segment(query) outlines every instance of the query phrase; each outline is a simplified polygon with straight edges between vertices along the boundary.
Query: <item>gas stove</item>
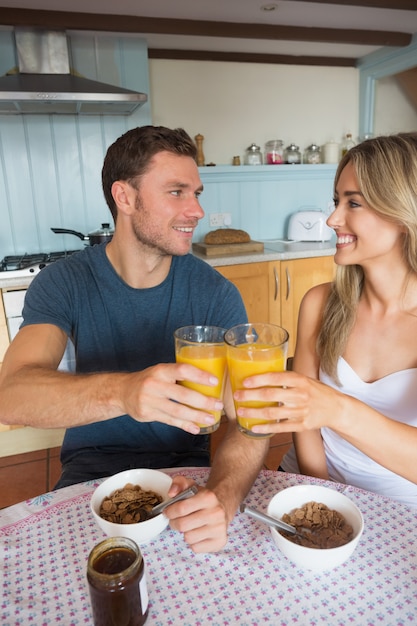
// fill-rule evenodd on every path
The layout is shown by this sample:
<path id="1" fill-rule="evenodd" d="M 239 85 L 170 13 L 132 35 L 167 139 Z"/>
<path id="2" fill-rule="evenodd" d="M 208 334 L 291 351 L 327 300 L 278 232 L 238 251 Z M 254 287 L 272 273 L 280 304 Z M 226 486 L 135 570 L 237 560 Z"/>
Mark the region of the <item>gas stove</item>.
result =
<path id="1" fill-rule="evenodd" d="M 44 267 L 55 261 L 66 258 L 78 250 L 73 250 L 71 251 L 62 251 L 46 253 L 40 253 L 5 256 L 0 262 L 0 276 L 7 278 L 19 278 L 32 277 L 39 273 Z"/>

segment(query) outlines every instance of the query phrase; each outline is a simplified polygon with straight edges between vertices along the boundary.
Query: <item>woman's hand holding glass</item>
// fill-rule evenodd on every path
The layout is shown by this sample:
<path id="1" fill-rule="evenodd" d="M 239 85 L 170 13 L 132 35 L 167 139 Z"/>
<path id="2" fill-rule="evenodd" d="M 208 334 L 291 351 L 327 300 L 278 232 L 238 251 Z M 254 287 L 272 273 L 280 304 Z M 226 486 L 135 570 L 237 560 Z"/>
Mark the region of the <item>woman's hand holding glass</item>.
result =
<path id="1" fill-rule="evenodd" d="M 263 374 L 285 370 L 288 345 L 288 332 L 280 326 L 264 323 L 248 323 L 235 326 L 228 330 L 224 337 L 227 347 L 227 354 L 228 370 L 233 393 L 242 389 L 244 380 L 250 375 Z M 255 430 L 255 425 L 265 422 L 259 410 L 256 416 L 241 410 L 242 406 L 249 407 L 268 407 L 276 403 L 273 401 L 269 401 L 264 393 L 260 394 L 256 397 L 246 399 L 240 397 L 238 393 L 234 393 L 233 397 L 236 411 L 238 429 L 247 436 L 257 438 L 268 436 L 273 434 L 265 429 Z"/>
<path id="2" fill-rule="evenodd" d="M 249 377 L 243 381 L 243 389 L 234 392 L 234 400 L 238 406 L 237 413 L 242 419 L 254 419 L 261 420 L 265 423 L 252 426 L 252 431 L 261 435 L 288 432 L 299 432 L 307 430 L 318 429 L 325 426 L 336 428 L 336 421 L 341 422 L 346 411 L 346 405 L 356 401 L 316 380 L 294 372 L 272 372 Z M 267 402 L 271 405 L 258 408 L 247 406 L 246 403 L 254 403 L 262 401 Z"/>

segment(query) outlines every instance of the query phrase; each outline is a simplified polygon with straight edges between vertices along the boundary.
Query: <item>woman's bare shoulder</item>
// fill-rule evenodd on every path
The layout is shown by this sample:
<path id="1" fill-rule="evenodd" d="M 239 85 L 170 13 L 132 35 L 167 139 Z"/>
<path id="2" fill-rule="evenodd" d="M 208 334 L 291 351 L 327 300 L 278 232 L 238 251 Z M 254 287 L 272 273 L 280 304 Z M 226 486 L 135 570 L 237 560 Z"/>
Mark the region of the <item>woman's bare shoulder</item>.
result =
<path id="1" fill-rule="evenodd" d="M 322 310 L 328 298 L 331 289 L 332 283 L 328 282 L 317 285 L 309 289 L 303 297 L 301 305 L 302 307 L 307 306 L 316 308 Z"/>
<path id="2" fill-rule="evenodd" d="M 299 312 L 299 322 L 302 327 L 317 334 L 322 321 L 323 312 L 331 287 L 331 283 L 324 283 L 308 289 L 301 302 Z"/>
<path id="3" fill-rule="evenodd" d="M 294 369 L 309 376 L 316 378 L 318 377 L 319 364 L 316 349 L 316 343 L 322 323 L 323 317 L 323 312 L 331 286 L 331 283 L 316 285 L 307 291 L 301 303 L 298 320 L 296 348 L 294 359 Z"/>

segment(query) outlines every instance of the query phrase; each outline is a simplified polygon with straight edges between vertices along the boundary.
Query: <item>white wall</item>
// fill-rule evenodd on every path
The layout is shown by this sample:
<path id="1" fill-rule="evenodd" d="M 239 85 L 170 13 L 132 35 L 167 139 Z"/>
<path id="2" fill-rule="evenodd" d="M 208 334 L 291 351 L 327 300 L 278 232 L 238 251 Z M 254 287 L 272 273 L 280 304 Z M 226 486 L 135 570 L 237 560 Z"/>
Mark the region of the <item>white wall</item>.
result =
<path id="1" fill-rule="evenodd" d="M 313 142 L 321 145 L 330 140 L 342 141 L 345 134 L 350 131 L 355 138 L 358 133 L 359 74 L 357 68 L 319 67 L 310 66 L 165 60 L 151 59 L 149 64 L 152 116 L 153 124 L 171 127 L 184 127 L 192 137 L 199 133 L 205 136 L 203 145 L 206 163 L 230 164 L 233 156 L 238 155 L 242 158 L 246 149 L 253 141 L 262 147 L 268 139 L 282 139 L 285 146 L 294 141 L 303 150 Z"/>

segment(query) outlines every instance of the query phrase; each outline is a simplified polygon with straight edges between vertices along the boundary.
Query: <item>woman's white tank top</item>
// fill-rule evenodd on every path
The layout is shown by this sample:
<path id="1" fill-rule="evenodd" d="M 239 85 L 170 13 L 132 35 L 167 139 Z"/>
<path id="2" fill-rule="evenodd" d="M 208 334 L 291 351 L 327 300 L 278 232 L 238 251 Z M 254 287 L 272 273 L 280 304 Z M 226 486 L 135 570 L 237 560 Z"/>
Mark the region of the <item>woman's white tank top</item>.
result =
<path id="1" fill-rule="evenodd" d="M 321 429 L 329 474 L 331 480 L 355 486 L 390 497 L 417 509 L 417 485 L 384 468 L 364 454 L 329 428 Z M 417 369 L 410 369 L 396 372 L 371 383 L 364 382 L 343 358 L 339 358 L 337 371 L 342 387 L 338 387 L 330 377 L 320 370 L 320 380 L 329 386 L 358 399 L 390 418 L 417 427 Z M 293 447 L 282 461 L 281 465 L 286 472 L 299 473 Z"/>

